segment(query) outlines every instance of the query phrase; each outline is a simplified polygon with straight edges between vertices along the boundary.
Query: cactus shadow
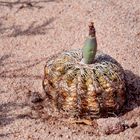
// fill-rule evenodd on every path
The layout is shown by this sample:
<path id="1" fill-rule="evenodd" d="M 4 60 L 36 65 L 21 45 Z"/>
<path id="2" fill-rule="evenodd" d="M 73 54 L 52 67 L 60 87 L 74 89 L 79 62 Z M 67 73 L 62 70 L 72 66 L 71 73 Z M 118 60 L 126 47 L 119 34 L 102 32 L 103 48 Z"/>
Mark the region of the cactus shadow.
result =
<path id="1" fill-rule="evenodd" d="M 136 108 L 140 106 L 140 76 L 139 76 L 135 74 L 132 71 L 128 70 L 123 71 L 125 72 L 126 89 L 126 101 L 124 105 L 120 114 L 119 115 L 121 116 L 130 111 L 131 111 Z"/>

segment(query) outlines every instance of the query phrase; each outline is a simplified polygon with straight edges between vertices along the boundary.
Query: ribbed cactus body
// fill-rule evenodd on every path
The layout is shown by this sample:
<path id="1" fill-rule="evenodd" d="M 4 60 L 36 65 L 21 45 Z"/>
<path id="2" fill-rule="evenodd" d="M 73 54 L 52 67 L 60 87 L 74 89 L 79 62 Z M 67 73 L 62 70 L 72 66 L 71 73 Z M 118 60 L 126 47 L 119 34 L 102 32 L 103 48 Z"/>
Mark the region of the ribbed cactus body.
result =
<path id="1" fill-rule="evenodd" d="M 123 105 L 125 101 L 125 88 L 124 73 L 122 68 L 114 59 L 107 55 L 97 51 L 97 44 L 94 25 L 92 21 L 89 25 L 89 34 L 82 49 L 74 50 L 61 53 L 50 58 L 47 62 L 45 69 L 45 74 L 43 82 L 43 87 L 51 102 L 58 110 L 70 115 L 71 116 L 82 117 L 86 117 L 90 118 L 103 116 L 102 115 L 120 111 L 120 110 Z"/>
<path id="2" fill-rule="evenodd" d="M 83 52 L 81 48 L 77 50 L 67 51 L 50 58 L 47 62 L 45 69 L 45 74 L 43 84 L 44 89 L 50 100 L 55 106 L 59 110 L 73 116 L 86 117 L 99 117 L 103 115 L 103 112 L 109 113 L 119 111 L 123 105 L 125 101 L 125 88 L 124 73 L 122 68 L 114 59 L 109 56 L 98 51 L 96 55 L 94 60 L 94 64 L 87 64 L 81 63 L 83 56 Z"/>

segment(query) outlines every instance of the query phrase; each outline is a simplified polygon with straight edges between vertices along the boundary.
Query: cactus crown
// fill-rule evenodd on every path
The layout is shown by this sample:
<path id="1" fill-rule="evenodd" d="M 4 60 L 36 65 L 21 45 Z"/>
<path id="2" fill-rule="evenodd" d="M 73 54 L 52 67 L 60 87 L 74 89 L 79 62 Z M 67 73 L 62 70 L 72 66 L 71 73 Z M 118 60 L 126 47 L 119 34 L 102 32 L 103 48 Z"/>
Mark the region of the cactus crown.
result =
<path id="1" fill-rule="evenodd" d="M 95 33 L 96 33 L 94 26 L 94 23 L 92 22 L 90 22 L 89 27 L 89 36 L 91 37 L 95 37 Z"/>

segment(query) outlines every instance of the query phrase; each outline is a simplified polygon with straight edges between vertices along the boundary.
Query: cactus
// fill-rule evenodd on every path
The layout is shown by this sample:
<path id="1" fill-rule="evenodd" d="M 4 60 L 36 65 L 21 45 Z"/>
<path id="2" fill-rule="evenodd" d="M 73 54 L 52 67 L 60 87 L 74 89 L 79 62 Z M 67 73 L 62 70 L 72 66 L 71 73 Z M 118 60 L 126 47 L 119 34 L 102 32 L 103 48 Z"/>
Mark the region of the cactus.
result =
<path id="1" fill-rule="evenodd" d="M 107 114 L 120 111 L 120 110 L 123 105 L 125 101 L 125 88 L 124 73 L 122 68 L 118 62 L 111 57 L 97 50 L 97 46 L 94 28 L 93 23 L 88 27 L 90 28 L 89 35 L 83 48 L 84 49 L 79 49 L 63 52 L 52 57 L 47 61 L 44 71 L 43 87 L 49 100 L 56 109 L 73 117 L 88 118 L 92 118 L 101 117 L 105 113 Z"/>
<path id="2" fill-rule="evenodd" d="M 95 33 L 95 29 L 92 21 L 89 26 L 89 35 L 86 40 L 83 48 L 83 62 L 87 64 L 89 64 L 93 63 L 96 53 L 97 49 L 97 43 Z"/>

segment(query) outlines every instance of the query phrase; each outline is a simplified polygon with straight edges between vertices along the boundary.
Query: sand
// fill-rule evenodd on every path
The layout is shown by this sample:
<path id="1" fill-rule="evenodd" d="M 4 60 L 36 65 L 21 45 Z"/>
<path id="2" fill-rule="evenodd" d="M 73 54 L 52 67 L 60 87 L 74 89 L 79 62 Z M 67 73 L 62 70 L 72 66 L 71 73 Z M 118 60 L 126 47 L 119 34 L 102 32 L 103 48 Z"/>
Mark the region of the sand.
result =
<path id="1" fill-rule="evenodd" d="M 140 0 L 55 0 L 0 0 L 0 139 L 7 140 L 57 140 L 61 139 L 82 140 L 98 139 L 103 140 L 140 140 L 140 59 Z M 88 33 L 88 26 L 89 21 L 94 21 L 96 30 L 98 45 L 98 49 L 111 56 L 117 60 L 123 67 L 126 73 L 127 89 L 127 101 L 121 114 L 117 117 L 101 118 L 94 121 L 93 126 L 89 126 L 81 124 L 69 124 L 68 121 L 58 116 L 54 117 L 48 117 L 48 112 L 40 108 L 38 112 L 30 109 L 34 106 L 30 103 L 28 94 L 29 90 L 33 92 L 38 92 L 43 96 L 45 96 L 42 86 L 42 81 L 44 73 L 44 67 L 48 57 L 64 50 L 79 48 L 83 47 L 83 43 Z"/>

